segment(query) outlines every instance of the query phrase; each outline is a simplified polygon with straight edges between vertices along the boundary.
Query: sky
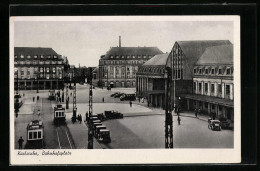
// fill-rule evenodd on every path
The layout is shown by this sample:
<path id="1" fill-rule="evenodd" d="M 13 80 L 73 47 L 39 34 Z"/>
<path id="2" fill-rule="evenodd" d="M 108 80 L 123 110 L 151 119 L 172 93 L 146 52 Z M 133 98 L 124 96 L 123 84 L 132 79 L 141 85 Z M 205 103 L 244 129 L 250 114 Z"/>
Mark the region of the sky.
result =
<path id="1" fill-rule="evenodd" d="M 135 47 L 140 46 L 153 47 L 157 47 L 165 53 L 170 51 L 176 40 L 177 41 L 200 40 L 229 40 L 233 43 L 233 21 L 14 21 L 14 47 L 50 47 L 59 54 L 63 56 L 67 56 L 70 64 L 78 66 L 97 66 L 101 55 L 103 55 L 112 47 L 119 46 L 119 36 L 121 36 L 121 47 Z"/>

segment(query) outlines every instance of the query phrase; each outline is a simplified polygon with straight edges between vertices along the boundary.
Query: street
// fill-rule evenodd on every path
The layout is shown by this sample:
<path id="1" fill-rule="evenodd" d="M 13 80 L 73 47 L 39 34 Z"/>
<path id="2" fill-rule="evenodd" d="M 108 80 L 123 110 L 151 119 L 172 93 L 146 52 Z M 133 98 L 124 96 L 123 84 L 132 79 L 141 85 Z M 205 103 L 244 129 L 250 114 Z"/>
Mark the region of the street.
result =
<path id="1" fill-rule="evenodd" d="M 130 108 L 129 101 L 120 101 L 119 98 L 110 97 L 111 94 L 115 92 L 121 92 L 134 93 L 135 89 L 116 88 L 109 91 L 105 89 L 95 88 L 93 91 L 94 101 L 93 106 L 94 114 L 102 113 L 106 110 L 113 110 L 123 113 L 125 117 L 122 119 L 107 120 L 102 122 L 110 131 L 111 143 L 107 144 L 100 143 L 101 148 L 118 149 L 159 148 L 164 148 L 165 135 L 164 124 L 165 120 L 164 111 L 160 109 L 148 108 L 146 103 L 140 103 L 137 99 Z M 25 94 L 25 101 L 27 100 L 20 110 L 24 112 L 25 107 L 27 108 L 29 113 L 29 109 L 34 107 L 28 107 L 28 105 L 35 106 L 42 108 L 40 116 L 36 116 L 32 114 L 20 114 L 15 119 L 15 148 L 18 149 L 17 141 L 21 135 L 25 141 L 26 139 L 26 127 L 30 120 L 40 117 L 43 121 L 44 125 L 44 148 L 49 149 L 63 149 L 86 148 L 87 142 L 77 142 L 78 140 L 72 137 L 80 137 L 87 136 L 87 129 L 83 130 L 83 124 L 75 123 L 74 125 L 70 120 L 72 109 L 72 97 L 70 94 L 73 91 L 69 91 L 70 100 L 70 108 L 66 110 L 67 120 L 65 125 L 56 126 L 53 122 L 53 108 L 58 102 L 47 100 L 48 90 L 40 90 L 40 100 L 36 103 L 30 102 L 31 97 L 36 95 L 36 91 L 23 91 Z M 174 114 L 173 119 L 173 136 L 174 148 L 233 148 L 234 136 L 234 132 L 231 130 L 213 131 L 208 128 L 208 123 L 204 120 L 192 117 L 185 117 L 191 115 L 188 111 L 181 114 L 181 125 L 178 125 L 177 118 Z M 85 120 L 85 114 L 88 110 L 88 85 L 77 85 L 77 113 L 82 115 L 84 122 Z M 103 97 L 105 98 L 105 103 L 101 102 Z M 74 127 L 78 127 L 76 131 L 69 129 L 74 129 Z M 77 147 L 76 144 L 81 144 L 81 147 Z"/>

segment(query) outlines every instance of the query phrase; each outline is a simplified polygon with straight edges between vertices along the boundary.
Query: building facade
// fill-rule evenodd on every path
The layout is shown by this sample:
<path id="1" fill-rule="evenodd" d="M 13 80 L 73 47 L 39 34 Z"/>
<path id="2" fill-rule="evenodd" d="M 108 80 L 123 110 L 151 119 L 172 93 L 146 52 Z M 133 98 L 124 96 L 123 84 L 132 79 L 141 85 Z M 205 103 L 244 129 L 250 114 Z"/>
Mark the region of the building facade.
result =
<path id="1" fill-rule="evenodd" d="M 201 109 L 204 113 L 208 114 L 215 113 L 218 118 L 223 117 L 228 119 L 232 121 L 234 120 L 234 95 L 233 72 L 234 71 L 233 64 L 233 44 L 227 45 L 215 46 L 207 48 L 203 54 L 194 66 L 193 71 L 193 93 L 183 96 L 187 101 L 187 110 L 194 110 L 194 108 Z"/>
<path id="2" fill-rule="evenodd" d="M 14 47 L 14 66 L 15 90 L 18 84 L 19 89 L 27 90 L 40 89 L 58 89 L 63 88 L 64 76 L 64 68 L 67 68 L 68 62 L 67 58 L 62 58 L 62 56 L 56 53 L 52 48 L 20 47 Z"/>
<path id="3" fill-rule="evenodd" d="M 204 40 L 202 41 L 176 41 L 169 54 L 158 55 L 146 62 L 139 70 L 137 74 L 137 94 L 140 96 L 145 97 L 150 104 L 155 107 L 160 107 L 164 108 L 165 104 L 164 95 L 165 86 L 164 88 L 164 80 L 166 76 L 164 74 L 166 67 L 171 69 L 171 88 L 172 108 L 177 105 L 181 105 L 182 108 L 185 108 L 183 101 L 183 94 L 193 94 L 193 68 L 195 64 L 207 48 L 212 46 L 225 45 L 232 44 L 227 40 Z"/>
<path id="4" fill-rule="evenodd" d="M 119 47 L 113 47 L 104 55 L 102 55 L 99 61 L 99 80 L 98 85 L 101 86 L 108 87 L 106 86 L 115 87 L 135 87 L 136 85 L 136 75 L 139 66 L 143 65 L 143 64 L 154 56 L 158 54 L 162 54 L 162 51 L 156 47 L 122 47 L 119 43 Z"/>

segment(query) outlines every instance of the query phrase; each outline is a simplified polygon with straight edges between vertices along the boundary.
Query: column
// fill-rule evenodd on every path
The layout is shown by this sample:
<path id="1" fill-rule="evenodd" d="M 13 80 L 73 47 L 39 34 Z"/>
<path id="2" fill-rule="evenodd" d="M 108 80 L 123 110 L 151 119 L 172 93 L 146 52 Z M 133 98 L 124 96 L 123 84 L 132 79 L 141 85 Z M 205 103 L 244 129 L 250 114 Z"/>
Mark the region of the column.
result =
<path id="1" fill-rule="evenodd" d="M 187 110 L 190 110 L 190 101 L 191 100 L 187 99 Z"/>
<path id="2" fill-rule="evenodd" d="M 149 79 L 148 76 L 146 82 L 147 80 L 147 89 L 145 90 L 149 91 Z"/>
<path id="3" fill-rule="evenodd" d="M 202 85 L 201 94 L 204 95 L 204 81 L 202 81 L 201 84 Z"/>
<path id="4" fill-rule="evenodd" d="M 27 89 L 26 86 L 27 86 L 26 83 L 27 83 L 25 79 L 25 91 Z"/>
<path id="5" fill-rule="evenodd" d="M 50 81 L 50 89 L 52 89 L 52 81 Z"/>
<path id="6" fill-rule="evenodd" d="M 222 98 L 225 98 L 225 83 L 222 83 Z"/>
<path id="7" fill-rule="evenodd" d="M 198 81 L 194 82 L 196 83 L 196 87 L 195 94 L 198 94 Z"/>
<path id="8" fill-rule="evenodd" d="M 216 98 L 217 96 L 217 83 L 214 83 L 215 90 L 214 95 Z"/>
<path id="9" fill-rule="evenodd" d="M 46 81 L 44 81 L 44 91 L 46 86 Z"/>
<path id="10" fill-rule="evenodd" d="M 31 91 L 33 88 L 33 81 L 31 81 Z"/>
<path id="11" fill-rule="evenodd" d="M 211 90 L 211 82 L 208 82 L 208 96 L 210 96 Z"/>
<path id="12" fill-rule="evenodd" d="M 233 94 L 234 90 L 233 92 L 233 84 L 230 84 L 230 98 L 232 101 L 234 97 Z"/>

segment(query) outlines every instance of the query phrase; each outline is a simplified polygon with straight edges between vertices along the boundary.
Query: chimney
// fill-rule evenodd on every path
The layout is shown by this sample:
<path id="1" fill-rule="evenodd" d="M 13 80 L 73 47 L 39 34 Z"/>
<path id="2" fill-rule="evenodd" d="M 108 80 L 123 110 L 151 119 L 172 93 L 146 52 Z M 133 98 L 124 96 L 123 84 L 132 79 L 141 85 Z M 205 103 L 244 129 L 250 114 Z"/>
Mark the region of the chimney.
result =
<path id="1" fill-rule="evenodd" d="M 121 36 L 119 36 L 119 48 L 121 48 Z"/>

